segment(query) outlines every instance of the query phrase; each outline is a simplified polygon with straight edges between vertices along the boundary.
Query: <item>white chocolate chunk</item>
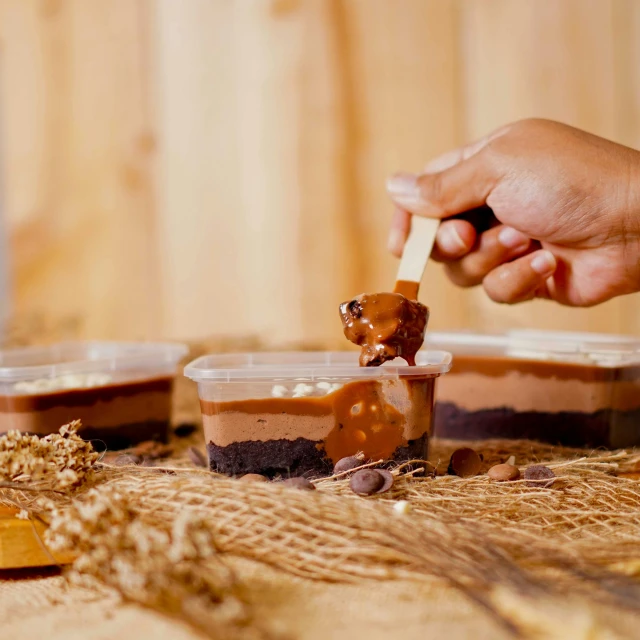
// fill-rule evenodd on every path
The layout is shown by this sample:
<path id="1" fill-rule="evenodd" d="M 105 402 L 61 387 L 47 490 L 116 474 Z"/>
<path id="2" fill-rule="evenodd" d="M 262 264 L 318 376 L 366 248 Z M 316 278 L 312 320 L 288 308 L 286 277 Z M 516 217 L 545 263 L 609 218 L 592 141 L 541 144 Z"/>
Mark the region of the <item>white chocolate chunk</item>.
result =
<path id="1" fill-rule="evenodd" d="M 271 393 L 272 397 L 282 398 L 283 397 L 287 394 L 287 388 L 283 385 L 274 385 Z"/>
<path id="2" fill-rule="evenodd" d="M 109 384 L 112 380 L 111 375 L 104 373 L 92 373 L 84 374 L 80 373 L 78 374 L 66 374 L 52 378 L 45 378 L 23 381 L 14 384 L 13 388 L 17 393 L 30 394 L 45 393 L 59 390 L 72 389 L 93 388 Z"/>

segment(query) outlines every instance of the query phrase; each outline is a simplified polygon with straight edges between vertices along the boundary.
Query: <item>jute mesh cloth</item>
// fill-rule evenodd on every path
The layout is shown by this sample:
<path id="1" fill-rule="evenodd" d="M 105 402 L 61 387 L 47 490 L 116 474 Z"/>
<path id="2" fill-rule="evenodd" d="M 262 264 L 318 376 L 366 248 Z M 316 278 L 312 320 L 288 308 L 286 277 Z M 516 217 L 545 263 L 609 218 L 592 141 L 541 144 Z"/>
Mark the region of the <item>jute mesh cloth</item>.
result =
<path id="1" fill-rule="evenodd" d="M 530 488 L 523 482 L 493 484 L 484 474 L 467 480 L 451 476 L 421 477 L 400 466 L 391 493 L 366 498 L 353 495 L 345 478 L 319 480 L 313 493 L 273 484 L 247 484 L 192 467 L 178 446 L 178 455 L 160 468 L 116 467 L 100 462 L 92 479 L 70 493 L 36 493 L 14 488 L 2 489 L 2 502 L 23 507 L 34 517 L 51 517 L 51 505 L 41 501 L 44 496 L 58 506 L 59 538 L 75 532 L 103 542 L 78 550 L 81 558 L 75 573 L 93 578 L 89 584 L 69 583 L 57 575 L 14 575 L 0 584 L 0 613 L 5 637 L 31 638 L 37 633 L 49 638 L 125 637 L 186 638 L 207 635 L 214 637 L 337 638 L 422 638 L 432 633 L 452 638 L 631 638 L 640 636 L 640 451 L 584 451 L 523 442 L 464 443 L 483 453 L 486 467 L 514 455 L 520 467 L 544 461 L 558 476 L 552 488 Z M 215 559 L 226 564 L 233 577 L 233 596 L 247 614 L 226 619 L 222 628 L 213 617 L 211 628 L 164 592 L 151 598 L 119 579 L 94 571 L 87 558 L 100 557 L 111 573 L 126 564 L 145 585 L 154 583 L 148 571 L 173 571 L 170 563 L 148 562 L 148 557 L 108 541 L 111 522 L 80 517 L 84 505 L 126 505 L 144 539 L 174 542 L 180 522 L 195 523 L 211 536 Z M 442 472 L 452 451 L 463 443 L 433 442 L 430 462 Z M 206 576 L 209 561 L 185 554 L 178 575 Z M 393 508 L 398 500 L 408 500 L 412 512 L 400 516 Z M 183 400 L 185 415 L 198 411 Z M 211 573 L 212 589 L 223 588 Z M 186 587 L 176 583 L 176 594 Z"/>

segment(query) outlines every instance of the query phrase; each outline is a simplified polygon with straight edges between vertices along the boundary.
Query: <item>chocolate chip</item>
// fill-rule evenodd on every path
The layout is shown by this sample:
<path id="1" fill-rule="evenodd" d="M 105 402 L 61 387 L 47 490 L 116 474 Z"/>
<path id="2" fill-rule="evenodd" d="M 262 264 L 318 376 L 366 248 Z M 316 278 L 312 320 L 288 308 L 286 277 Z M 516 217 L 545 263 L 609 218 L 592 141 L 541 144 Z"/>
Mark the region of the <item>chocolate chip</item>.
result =
<path id="1" fill-rule="evenodd" d="M 384 485 L 386 478 L 378 470 L 372 469 L 363 469 L 357 472 L 350 478 L 350 487 L 355 493 L 363 495 L 371 495 L 378 492 Z"/>
<path id="2" fill-rule="evenodd" d="M 253 473 L 249 473 L 242 476 L 240 480 L 244 482 L 267 482 L 268 478 L 262 475 Z"/>
<path id="3" fill-rule="evenodd" d="M 470 448 L 465 448 L 456 449 L 451 456 L 447 473 L 451 475 L 456 475 L 460 477 L 469 477 L 477 475 L 481 469 L 482 463 L 481 459 L 477 452 Z"/>
<path id="4" fill-rule="evenodd" d="M 488 470 L 487 475 L 493 480 L 499 482 L 519 480 L 520 472 L 517 466 L 506 464 L 499 464 L 492 467 Z"/>
<path id="5" fill-rule="evenodd" d="M 115 466 L 121 466 L 138 465 L 143 460 L 138 456 L 127 454 L 121 454 L 112 461 Z"/>
<path id="6" fill-rule="evenodd" d="M 207 468 L 208 466 L 208 462 L 205 456 L 200 450 L 195 447 L 191 446 L 188 450 L 188 454 L 189 458 L 194 465 L 198 467 Z"/>
<path id="7" fill-rule="evenodd" d="M 362 307 L 359 301 L 355 300 L 351 300 L 348 305 L 348 310 L 351 315 L 356 319 L 361 317 L 362 313 Z"/>
<path id="8" fill-rule="evenodd" d="M 556 476 L 552 470 L 543 465 L 534 465 L 527 468 L 524 473 L 524 479 L 527 480 L 526 484 L 531 487 L 546 488 L 552 485 Z"/>
<path id="9" fill-rule="evenodd" d="M 335 474 L 346 472 L 351 470 L 357 467 L 362 466 L 363 461 L 358 458 L 354 456 L 349 456 L 341 459 L 336 463 L 334 467 L 333 472 Z"/>
<path id="10" fill-rule="evenodd" d="M 394 482 L 394 478 L 393 474 L 389 471 L 384 469 L 378 469 L 377 472 L 379 474 L 383 477 L 383 485 L 375 493 L 383 493 L 387 491 L 392 487 Z"/>
<path id="11" fill-rule="evenodd" d="M 304 490 L 315 490 L 315 486 L 306 478 L 302 477 L 297 477 L 293 478 L 290 478 L 283 481 L 283 484 L 289 487 Z"/>

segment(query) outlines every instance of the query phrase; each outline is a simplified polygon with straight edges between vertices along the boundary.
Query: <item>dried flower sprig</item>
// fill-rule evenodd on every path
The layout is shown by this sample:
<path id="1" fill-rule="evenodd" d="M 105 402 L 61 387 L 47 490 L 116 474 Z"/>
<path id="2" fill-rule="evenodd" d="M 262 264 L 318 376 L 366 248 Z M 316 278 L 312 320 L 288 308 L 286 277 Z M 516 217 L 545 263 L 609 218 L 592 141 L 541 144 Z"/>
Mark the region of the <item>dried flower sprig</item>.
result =
<path id="1" fill-rule="evenodd" d="M 90 477 L 98 457 L 91 444 L 81 439 L 76 433 L 81 425 L 79 420 L 60 427 L 59 433 L 40 437 L 15 431 L 10 431 L 0 438 L 0 482 L 10 483 L 34 489 L 65 491 L 77 488 L 86 482 Z"/>
<path id="2" fill-rule="evenodd" d="M 248 627 L 249 618 L 246 606 L 239 595 L 234 574 L 218 555 L 212 533 L 201 518 L 187 509 L 183 511 L 172 521 L 162 521 L 139 515 L 130 499 L 105 485 L 87 492 L 65 508 L 53 508 L 50 514 L 50 526 L 45 535 L 46 542 L 54 552 L 73 552 L 78 554 L 68 575 L 73 582 L 89 587 L 108 587 L 114 589 L 125 600 L 132 601 L 186 621 L 212 637 L 239 638 L 256 638 L 261 636 L 255 627 Z"/>

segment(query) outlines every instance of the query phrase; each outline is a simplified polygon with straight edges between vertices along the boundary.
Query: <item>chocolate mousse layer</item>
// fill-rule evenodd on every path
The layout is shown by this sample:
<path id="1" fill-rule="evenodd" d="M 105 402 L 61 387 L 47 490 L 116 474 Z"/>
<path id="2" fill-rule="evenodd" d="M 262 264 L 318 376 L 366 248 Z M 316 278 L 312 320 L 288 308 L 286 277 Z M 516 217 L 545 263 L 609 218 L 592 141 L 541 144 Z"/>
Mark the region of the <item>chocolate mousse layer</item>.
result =
<path id="1" fill-rule="evenodd" d="M 271 476 L 278 475 L 292 476 L 328 474 L 339 459 L 362 452 L 367 459 L 426 459 L 428 439 L 431 430 L 433 401 L 436 376 L 422 376 L 391 380 L 366 380 L 350 382 L 339 389 L 322 396 L 290 398 L 267 398 L 219 402 L 200 400 L 211 470 L 229 474 L 259 473 Z"/>
<path id="2" fill-rule="evenodd" d="M 640 444 L 640 366 L 608 367 L 589 364 L 531 360 L 521 358 L 456 354 L 450 372 L 439 384 L 435 416 L 435 435 L 456 439 L 525 438 L 572 446 L 595 446 L 622 447 Z"/>
<path id="3" fill-rule="evenodd" d="M 15 430 L 42 435 L 57 432 L 60 426 L 74 420 L 81 420 L 82 427 L 79 433 L 84 439 L 95 440 L 99 448 L 125 448 L 146 440 L 166 441 L 168 437 L 171 412 L 171 396 L 174 377 L 163 377 L 108 384 L 100 387 L 68 389 L 36 394 L 0 395 L 0 432 Z"/>

